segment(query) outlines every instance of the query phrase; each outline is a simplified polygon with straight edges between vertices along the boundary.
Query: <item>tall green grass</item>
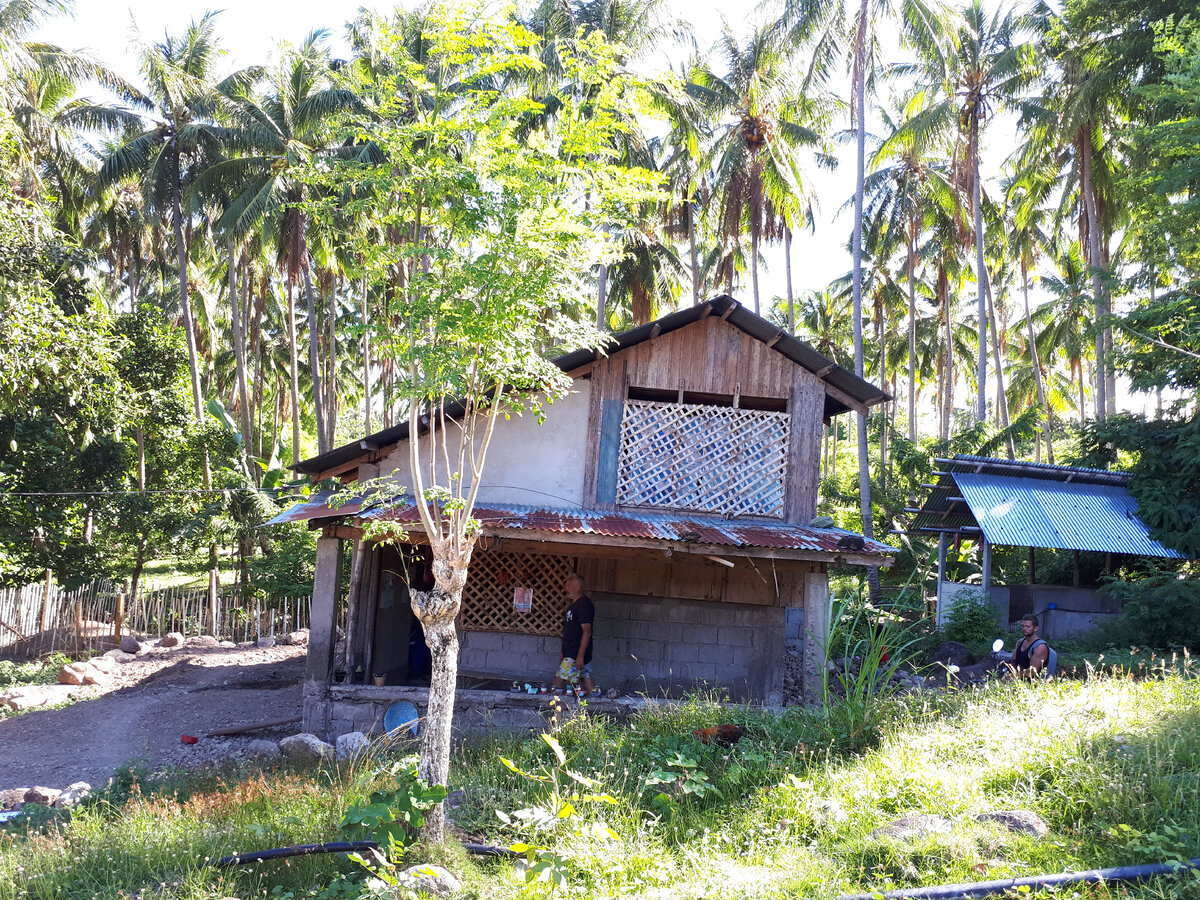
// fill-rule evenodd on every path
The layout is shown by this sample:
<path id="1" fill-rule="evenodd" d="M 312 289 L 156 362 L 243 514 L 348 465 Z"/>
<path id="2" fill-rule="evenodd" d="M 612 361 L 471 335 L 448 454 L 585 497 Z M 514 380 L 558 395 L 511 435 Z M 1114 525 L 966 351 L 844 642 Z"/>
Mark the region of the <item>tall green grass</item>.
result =
<path id="1" fill-rule="evenodd" d="M 540 739 L 487 740 L 458 750 L 451 816 L 461 834 L 493 844 L 526 843 L 553 858 L 573 897 L 743 898 L 830 897 L 839 893 L 990 879 L 1200 856 L 1200 681 L 1190 663 L 1180 671 L 1029 683 L 997 683 L 978 689 L 891 697 L 874 745 L 851 750 L 838 715 L 796 708 L 776 716 L 707 697 L 650 706 L 622 725 L 587 713 L 562 725 L 555 734 L 564 759 Z M 326 856 L 219 871 L 204 863 L 227 853 L 339 838 L 338 824 L 349 805 L 369 793 L 369 766 L 315 772 L 215 773 L 148 784 L 126 776 L 97 801 L 70 816 L 51 813 L 33 827 L 0 830 L 0 898 L 113 897 L 212 898 L 353 896 L 362 877 L 346 860 Z M 465 896 L 500 900 L 548 895 L 547 883 L 526 880 L 520 861 L 439 856 L 467 881 Z M 907 841 L 872 835 L 873 830 L 901 816 L 932 814 L 949 819 L 949 831 Z M 1051 828 L 1046 838 L 1028 837 L 975 821 L 979 812 L 1031 809 Z M 1193 876 L 1108 889 L 1120 897 L 1200 897 L 1200 880 Z M 748 736 L 731 749 L 701 745 L 691 732 L 724 722 L 742 724 Z M 404 864 L 433 860 L 430 849 L 407 851 Z"/>

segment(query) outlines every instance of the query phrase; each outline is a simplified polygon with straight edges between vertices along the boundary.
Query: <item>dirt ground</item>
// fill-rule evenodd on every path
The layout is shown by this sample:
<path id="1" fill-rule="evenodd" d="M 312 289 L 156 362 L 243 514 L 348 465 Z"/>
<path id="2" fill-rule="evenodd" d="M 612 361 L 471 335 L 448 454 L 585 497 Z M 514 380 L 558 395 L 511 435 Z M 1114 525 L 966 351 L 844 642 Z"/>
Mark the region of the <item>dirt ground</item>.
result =
<path id="1" fill-rule="evenodd" d="M 151 768 L 186 766 L 239 754 L 252 739 L 278 738 L 300 731 L 298 724 L 237 737 L 205 738 L 209 731 L 296 715 L 301 713 L 301 683 L 306 647 L 285 646 L 260 648 L 253 644 L 234 647 L 207 646 L 213 639 L 191 638 L 182 648 L 150 648 L 132 659 L 120 662 L 107 685 L 84 689 L 91 697 L 60 709 L 38 710 L 0 720 L 0 808 L 11 804 L 13 789 L 40 786 L 62 789 L 74 782 L 86 781 L 94 788 L 103 788 L 115 769 L 132 762 Z M 201 738 L 194 746 L 181 742 L 184 733 Z"/>

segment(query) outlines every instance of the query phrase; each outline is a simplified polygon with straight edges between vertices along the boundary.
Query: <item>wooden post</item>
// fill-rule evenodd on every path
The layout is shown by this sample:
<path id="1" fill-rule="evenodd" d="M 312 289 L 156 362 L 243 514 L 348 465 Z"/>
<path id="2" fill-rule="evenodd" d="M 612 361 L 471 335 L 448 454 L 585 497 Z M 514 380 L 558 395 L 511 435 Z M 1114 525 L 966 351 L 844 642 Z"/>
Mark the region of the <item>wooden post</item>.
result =
<path id="1" fill-rule="evenodd" d="M 1035 556 L 1034 548 L 1029 546 L 1028 551 L 1029 579 L 1029 584 L 1032 585 L 1036 583 Z"/>
<path id="2" fill-rule="evenodd" d="M 116 599 L 116 610 L 114 620 L 114 627 L 113 636 L 114 646 L 119 645 L 121 641 L 125 610 L 125 602 L 126 596 L 124 591 L 118 591 Z"/>
<path id="3" fill-rule="evenodd" d="M 982 538 L 982 586 L 984 591 L 990 591 L 991 584 L 992 554 L 992 547 L 990 543 L 986 538 Z"/>
<path id="4" fill-rule="evenodd" d="M 948 543 L 948 533 L 943 531 L 939 533 L 936 592 L 934 616 L 937 627 L 942 627 L 941 614 L 942 587 L 946 576 L 946 558 Z"/>
<path id="5" fill-rule="evenodd" d="M 1073 586 L 1077 589 L 1080 585 L 1080 550 L 1073 550 Z"/>
<path id="6" fill-rule="evenodd" d="M 361 653 L 362 646 L 359 639 L 360 621 L 361 617 L 360 600 L 366 542 L 361 538 L 355 541 L 352 560 L 351 572 L 346 611 L 346 668 L 348 673 L 354 671 L 356 666 L 362 664 Z"/>
<path id="7" fill-rule="evenodd" d="M 51 601 L 51 595 L 53 584 L 53 578 L 51 569 L 47 568 L 45 572 L 45 584 L 41 608 L 39 618 L 39 633 L 43 634 L 47 631 L 48 613 Z"/>

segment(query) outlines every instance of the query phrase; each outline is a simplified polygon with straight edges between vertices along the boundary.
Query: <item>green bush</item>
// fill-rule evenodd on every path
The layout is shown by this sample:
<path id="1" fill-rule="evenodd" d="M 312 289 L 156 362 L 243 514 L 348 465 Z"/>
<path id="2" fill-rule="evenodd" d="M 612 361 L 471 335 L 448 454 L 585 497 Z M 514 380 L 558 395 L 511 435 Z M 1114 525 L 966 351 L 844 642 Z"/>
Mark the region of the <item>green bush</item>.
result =
<path id="1" fill-rule="evenodd" d="M 1200 582 L 1169 571 L 1153 573 L 1137 581 L 1112 581 L 1101 589 L 1104 595 L 1122 601 L 1123 611 L 1113 630 L 1119 631 L 1129 644 L 1165 648 L 1200 648 Z"/>
<path id="2" fill-rule="evenodd" d="M 981 589 L 961 592 L 956 595 L 954 603 L 948 613 L 946 626 L 943 632 L 944 639 L 959 642 L 969 647 L 990 644 L 995 638 L 1003 635 L 999 620 L 999 616 L 985 592 Z"/>

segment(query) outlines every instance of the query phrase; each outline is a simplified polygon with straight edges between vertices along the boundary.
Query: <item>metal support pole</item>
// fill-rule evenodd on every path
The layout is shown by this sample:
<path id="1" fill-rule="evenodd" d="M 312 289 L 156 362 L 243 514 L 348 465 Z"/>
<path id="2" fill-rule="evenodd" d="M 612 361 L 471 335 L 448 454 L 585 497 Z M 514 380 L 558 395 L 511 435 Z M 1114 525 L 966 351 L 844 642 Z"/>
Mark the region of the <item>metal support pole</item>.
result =
<path id="1" fill-rule="evenodd" d="M 991 583 L 992 553 L 992 547 L 989 541 L 985 537 L 982 541 L 982 586 L 984 591 L 990 591 Z"/>

